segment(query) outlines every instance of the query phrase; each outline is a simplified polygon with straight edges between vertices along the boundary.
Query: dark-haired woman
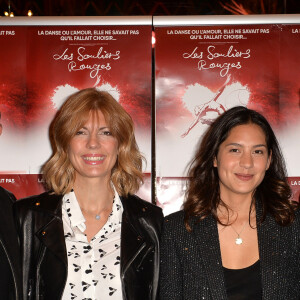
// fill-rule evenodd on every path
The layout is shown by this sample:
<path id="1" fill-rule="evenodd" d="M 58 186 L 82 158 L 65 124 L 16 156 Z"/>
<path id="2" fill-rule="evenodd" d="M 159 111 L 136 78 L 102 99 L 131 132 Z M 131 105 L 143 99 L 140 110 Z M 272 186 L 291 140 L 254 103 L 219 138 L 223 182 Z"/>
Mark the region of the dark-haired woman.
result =
<path id="1" fill-rule="evenodd" d="M 188 188 L 183 210 L 165 218 L 161 248 L 161 282 L 160 287 L 161 299 L 167 300 L 224 299 L 277 299 L 284 300 L 300 299 L 300 212 L 297 204 L 290 201 L 291 191 L 287 182 L 285 166 L 277 140 L 267 120 L 260 114 L 244 107 L 235 107 L 222 114 L 211 126 L 205 135 L 190 168 Z"/>
<path id="2" fill-rule="evenodd" d="M 53 144 L 53 155 L 44 166 L 43 171 L 44 179 L 51 191 L 16 202 L 16 210 L 18 215 L 22 253 L 24 299 L 57 300 L 83 299 L 98 300 L 156 300 L 159 270 L 159 236 L 163 217 L 161 209 L 145 201 L 134 195 L 142 181 L 142 156 L 137 147 L 132 119 L 117 101 L 108 93 L 89 88 L 71 95 L 62 106 L 55 118 L 50 131 Z"/>

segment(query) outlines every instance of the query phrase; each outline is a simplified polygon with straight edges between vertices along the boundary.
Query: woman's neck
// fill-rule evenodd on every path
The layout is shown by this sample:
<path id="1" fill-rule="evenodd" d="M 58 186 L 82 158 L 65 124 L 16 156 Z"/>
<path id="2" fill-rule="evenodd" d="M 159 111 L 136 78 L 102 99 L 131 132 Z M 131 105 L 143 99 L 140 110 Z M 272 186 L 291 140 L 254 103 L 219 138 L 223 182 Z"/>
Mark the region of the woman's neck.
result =
<path id="1" fill-rule="evenodd" d="M 75 180 L 74 186 L 73 188 L 78 202 L 81 208 L 85 210 L 91 211 L 96 210 L 98 211 L 109 208 L 111 208 L 114 195 L 114 191 L 112 187 L 110 182 L 105 181 L 89 180 L 84 181 L 80 180 Z"/>
<path id="2" fill-rule="evenodd" d="M 228 223 L 237 222 L 242 222 L 247 219 L 249 219 L 250 209 L 251 209 L 253 213 L 253 209 L 255 208 L 251 207 L 252 199 L 252 197 L 241 195 L 236 195 L 233 197 L 224 197 L 223 199 L 221 194 L 221 199 L 224 204 L 224 205 L 220 204 L 217 209 L 218 216 L 222 222 L 223 221 L 225 220 L 230 222 Z"/>

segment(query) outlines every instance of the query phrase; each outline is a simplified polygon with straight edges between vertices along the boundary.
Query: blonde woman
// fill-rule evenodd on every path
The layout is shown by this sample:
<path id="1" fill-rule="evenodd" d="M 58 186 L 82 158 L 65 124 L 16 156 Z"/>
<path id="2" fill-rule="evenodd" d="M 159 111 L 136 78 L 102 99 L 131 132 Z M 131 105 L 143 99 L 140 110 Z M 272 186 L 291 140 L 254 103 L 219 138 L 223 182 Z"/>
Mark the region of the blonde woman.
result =
<path id="1" fill-rule="evenodd" d="M 108 93 L 89 88 L 78 92 L 69 97 L 60 109 L 51 126 L 50 133 L 53 149 L 53 155 L 43 167 L 43 174 L 50 192 L 18 201 L 16 206 L 20 225 L 20 233 L 23 256 L 23 269 L 24 299 L 62 300 L 79 299 L 130 299 L 156 299 L 159 267 L 159 236 L 162 219 L 162 212 L 159 208 L 133 195 L 142 183 L 142 157 L 136 144 L 132 119 L 115 99 Z"/>

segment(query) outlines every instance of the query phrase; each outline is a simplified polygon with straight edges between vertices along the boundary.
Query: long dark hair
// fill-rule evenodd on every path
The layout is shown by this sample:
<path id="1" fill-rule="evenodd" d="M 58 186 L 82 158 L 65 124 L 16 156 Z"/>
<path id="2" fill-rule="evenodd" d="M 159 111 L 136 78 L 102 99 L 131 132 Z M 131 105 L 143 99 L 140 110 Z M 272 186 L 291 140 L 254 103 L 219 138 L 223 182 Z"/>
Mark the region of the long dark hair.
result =
<path id="1" fill-rule="evenodd" d="M 296 205 L 290 200 L 291 194 L 291 190 L 286 178 L 287 174 L 284 160 L 276 137 L 270 125 L 264 116 L 255 111 L 242 106 L 238 106 L 230 109 L 224 113 L 213 122 L 205 134 L 189 169 L 189 178 L 185 201 L 183 207 L 185 214 L 185 223 L 187 230 L 192 231 L 189 223 L 190 217 L 195 216 L 201 219 L 211 215 L 220 223 L 222 224 L 217 215 L 217 209 L 220 204 L 226 206 L 220 198 L 219 179 L 217 169 L 213 166 L 214 158 L 217 156 L 220 146 L 228 136 L 231 129 L 237 126 L 251 123 L 259 126 L 264 132 L 269 156 L 272 153 L 271 163 L 262 182 L 256 189 L 254 193 L 251 208 L 253 207 L 255 199 L 261 199 L 263 207 L 263 214 L 261 222 L 265 219 L 267 213 L 271 214 L 275 219 L 277 223 L 284 226 L 290 224 L 294 219 L 294 210 Z"/>

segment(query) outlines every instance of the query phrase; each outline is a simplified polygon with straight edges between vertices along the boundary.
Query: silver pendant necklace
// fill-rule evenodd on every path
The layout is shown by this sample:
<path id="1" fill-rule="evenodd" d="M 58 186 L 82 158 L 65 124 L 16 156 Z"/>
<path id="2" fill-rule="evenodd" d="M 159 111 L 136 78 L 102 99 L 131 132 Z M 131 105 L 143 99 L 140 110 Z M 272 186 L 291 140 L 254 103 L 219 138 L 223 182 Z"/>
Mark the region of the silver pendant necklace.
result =
<path id="1" fill-rule="evenodd" d="M 85 213 L 89 215 L 93 215 L 93 213 L 91 212 L 86 211 L 85 209 L 81 208 L 81 210 L 84 214 Z M 96 213 L 95 218 L 96 220 L 100 220 L 101 218 L 100 213 Z"/>
<path id="2" fill-rule="evenodd" d="M 239 233 L 236 231 L 232 225 L 230 225 L 231 227 L 237 235 L 237 238 L 235 240 L 235 244 L 237 245 L 241 245 L 243 242 L 243 240 L 240 236 L 244 229 L 245 229 L 247 222 L 247 220 L 244 225 L 243 226 L 243 227 Z"/>

